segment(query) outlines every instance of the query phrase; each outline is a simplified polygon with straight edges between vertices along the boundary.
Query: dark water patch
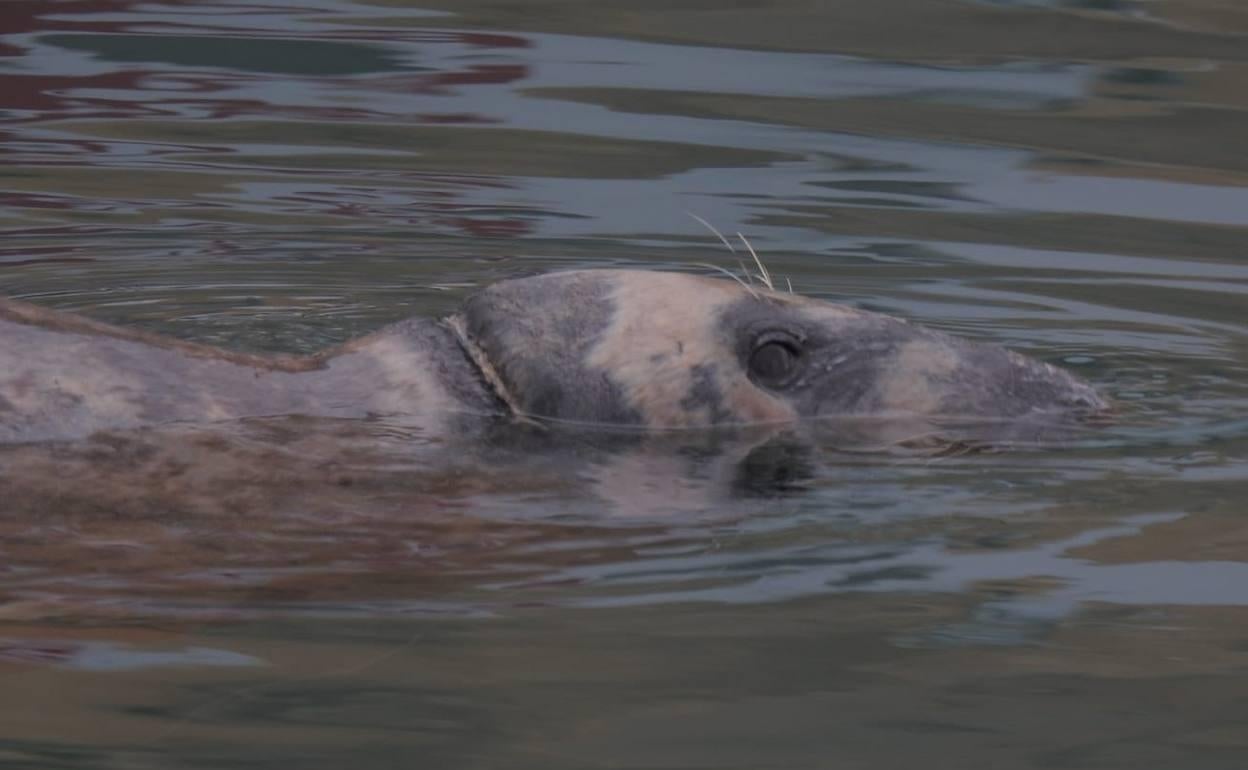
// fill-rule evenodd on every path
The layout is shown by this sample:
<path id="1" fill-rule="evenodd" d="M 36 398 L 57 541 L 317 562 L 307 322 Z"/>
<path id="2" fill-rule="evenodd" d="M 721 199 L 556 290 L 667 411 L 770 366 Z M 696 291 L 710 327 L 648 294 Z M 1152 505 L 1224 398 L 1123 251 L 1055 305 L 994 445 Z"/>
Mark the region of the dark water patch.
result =
<path id="1" fill-rule="evenodd" d="M 897 99 L 882 98 L 804 99 L 756 96 L 745 100 L 734 94 L 670 93 L 656 91 L 548 89 L 539 93 L 552 98 L 597 103 L 622 111 L 641 110 L 696 117 L 745 120 L 799 126 L 803 128 L 915 140 L 984 144 L 1055 153 L 1060 152 L 1137 164 L 1168 163 L 1207 171 L 1208 178 L 1216 183 L 1223 173 L 1243 173 L 1242 158 L 1234 157 L 1232 136 L 1237 136 L 1244 119 L 1244 104 L 1235 104 L 1232 109 L 1212 109 L 1197 105 L 1171 105 L 1167 109 L 1143 112 L 1124 106 L 1116 110 L 1109 99 L 1102 109 L 1089 110 L 1089 98 L 1053 110 L 984 109 L 909 99 L 905 110 L 897 110 Z M 1125 138 L 1119 127 L 1130 124 L 1130 138 Z M 1070 73 L 1073 81 L 1085 78 L 1081 73 Z"/>
<path id="2" fill-rule="evenodd" d="M 121 63 L 156 63 L 179 67 L 209 67 L 236 71 L 305 76 L 353 75 L 407 69 L 382 49 L 355 44 L 314 41 L 187 35 L 166 36 L 53 34 L 40 37 L 42 43 L 91 54 L 105 61 Z"/>
<path id="3" fill-rule="evenodd" d="M 522 0 L 500 3 L 459 2 L 441 7 L 456 15 L 445 20 L 421 20 L 418 24 L 447 24 L 620 37 L 678 43 L 788 51 L 832 51 L 875 58 L 963 62 L 970 60 L 1118 60 L 1154 56 L 1241 61 L 1246 55 L 1238 43 L 1248 21 L 1219 3 L 1184 0 L 1165 3 L 1156 15 L 1189 21 L 1196 18 L 1205 24 L 1150 24 L 1126 14 L 1080 14 L 1080 8 L 1033 4 L 1000 8 L 956 0 L 891 0 L 843 5 L 831 12 L 788 0 L 754 5 L 710 8 L 694 5 L 671 9 L 658 21 L 638 7 L 626 4 L 607 12 L 568 0 L 542 3 L 542 14 Z M 403 4 L 389 0 L 378 0 L 376 6 L 396 8 Z M 394 23 L 404 24 L 401 14 L 395 14 Z M 931 35 L 931 29 L 942 29 L 942 35 Z"/>

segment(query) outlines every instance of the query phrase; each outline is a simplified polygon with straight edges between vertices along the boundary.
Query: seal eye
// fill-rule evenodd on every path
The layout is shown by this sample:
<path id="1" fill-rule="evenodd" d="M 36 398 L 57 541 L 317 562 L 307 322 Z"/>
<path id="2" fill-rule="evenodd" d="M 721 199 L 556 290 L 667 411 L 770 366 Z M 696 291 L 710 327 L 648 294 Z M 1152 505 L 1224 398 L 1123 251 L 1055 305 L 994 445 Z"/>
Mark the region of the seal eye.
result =
<path id="1" fill-rule="evenodd" d="M 786 341 L 769 340 L 762 343 L 751 353 L 748 366 L 750 373 L 764 384 L 773 385 L 782 385 L 796 371 L 799 356 L 799 352 L 796 346 Z"/>

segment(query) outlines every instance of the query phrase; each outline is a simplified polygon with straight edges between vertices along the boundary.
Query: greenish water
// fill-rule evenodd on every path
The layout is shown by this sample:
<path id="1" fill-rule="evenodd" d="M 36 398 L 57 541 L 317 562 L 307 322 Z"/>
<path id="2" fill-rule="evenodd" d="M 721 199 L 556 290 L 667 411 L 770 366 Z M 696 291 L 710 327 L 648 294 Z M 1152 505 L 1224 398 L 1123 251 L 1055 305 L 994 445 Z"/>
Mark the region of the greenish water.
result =
<path id="1" fill-rule="evenodd" d="M 938 457 L 795 443 L 767 433 L 617 443 L 510 436 L 489 445 L 432 440 L 389 425 L 261 421 L 226 439 L 184 430 L 49 455 L 13 449 L 0 458 L 0 766 L 19 768 L 1237 768 L 1248 754 L 1248 93 L 1248 8 L 1229 0 L 1068 1 L 850 0 L 840 3 L 591 3 L 551 0 L 176 2 L 10 0 L 0 8 L 0 293 L 214 344 L 264 351 L 311 351 L 404 316 L 446 313 L 475 287 L 509 276 L 568 266 L 736 266 L 690 212 L 749 240 L 802 293 L 897 314 L 1009 346 L 1080 372 L 1122 405 L 1122 423 L 1057 447 Z"/>

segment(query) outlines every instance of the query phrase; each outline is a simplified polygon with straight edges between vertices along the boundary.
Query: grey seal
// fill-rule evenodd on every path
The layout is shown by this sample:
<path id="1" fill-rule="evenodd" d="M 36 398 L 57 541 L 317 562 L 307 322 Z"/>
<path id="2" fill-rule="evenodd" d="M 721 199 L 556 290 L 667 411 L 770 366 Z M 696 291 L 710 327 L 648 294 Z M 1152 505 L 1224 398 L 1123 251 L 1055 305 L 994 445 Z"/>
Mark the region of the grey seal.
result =
<path id="1" fill-rule="evenodd" d="M 992 344 L 962 339 L 890 316 L 718 278 L 671 272 L 602 269 L 559 272 L 498 282 L 469 297 L 457 313 L 442 319 L 414 318 L 310 356 L 263 356 L 240 353 L 123 328 L 17 301 L 0 300 L 0 443 L 71 440 L 100 431 L 182 422 L 198 423 L 275 415 L 338 417 L 396 416 L 434 430 L 448 430 L 455 415 L 660 429 L 799 422 L 818 418 L 904 415 L 1013 421 L 1062 420 L 1105 413 L 1110 405 L 1087 383 L 1060 369 Z"/>

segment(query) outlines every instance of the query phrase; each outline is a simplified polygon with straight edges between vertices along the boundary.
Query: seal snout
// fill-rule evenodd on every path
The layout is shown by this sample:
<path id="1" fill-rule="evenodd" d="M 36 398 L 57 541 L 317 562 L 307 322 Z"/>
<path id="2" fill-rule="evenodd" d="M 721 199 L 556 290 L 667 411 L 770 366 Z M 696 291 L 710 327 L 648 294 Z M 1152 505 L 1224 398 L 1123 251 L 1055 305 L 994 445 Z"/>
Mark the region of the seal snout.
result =
<path id="1" fill-rule="evenodd" d="M 1074 389 L 1058 398 L 1057 403 L 1059 408 L 1071 421 L 1090 426 L 1110 426 L 1116 421 L 1117 409 L 1113 403 L 1099 394 L 1093 387 L 1077 380 L 1073 380 Z"/>
<path id="2" fill-rule="evenodd" d="M 1074 391 L 1058 396 L 1057 405 L 1075 414 L 1091 416 L 1110 412 L 1114 409 L 1110 403 L 1089 386 L 1082 383 L 1075 383 L 1076 387 Z"/>
<path id="3" fill-rule="evenodd" d="M 1061 420 L 1072 421 L 1108 412 L 1111 406 L 1092 386 L 1062 369 L 1023 356 L 993 345 L 959 341 L 964 350 L 962 364 L 952 382 L 956 391 L 949 399 L 964 405 L 967 414 L 1009 418 L 1017 416 L 1044 415 Z"/>

